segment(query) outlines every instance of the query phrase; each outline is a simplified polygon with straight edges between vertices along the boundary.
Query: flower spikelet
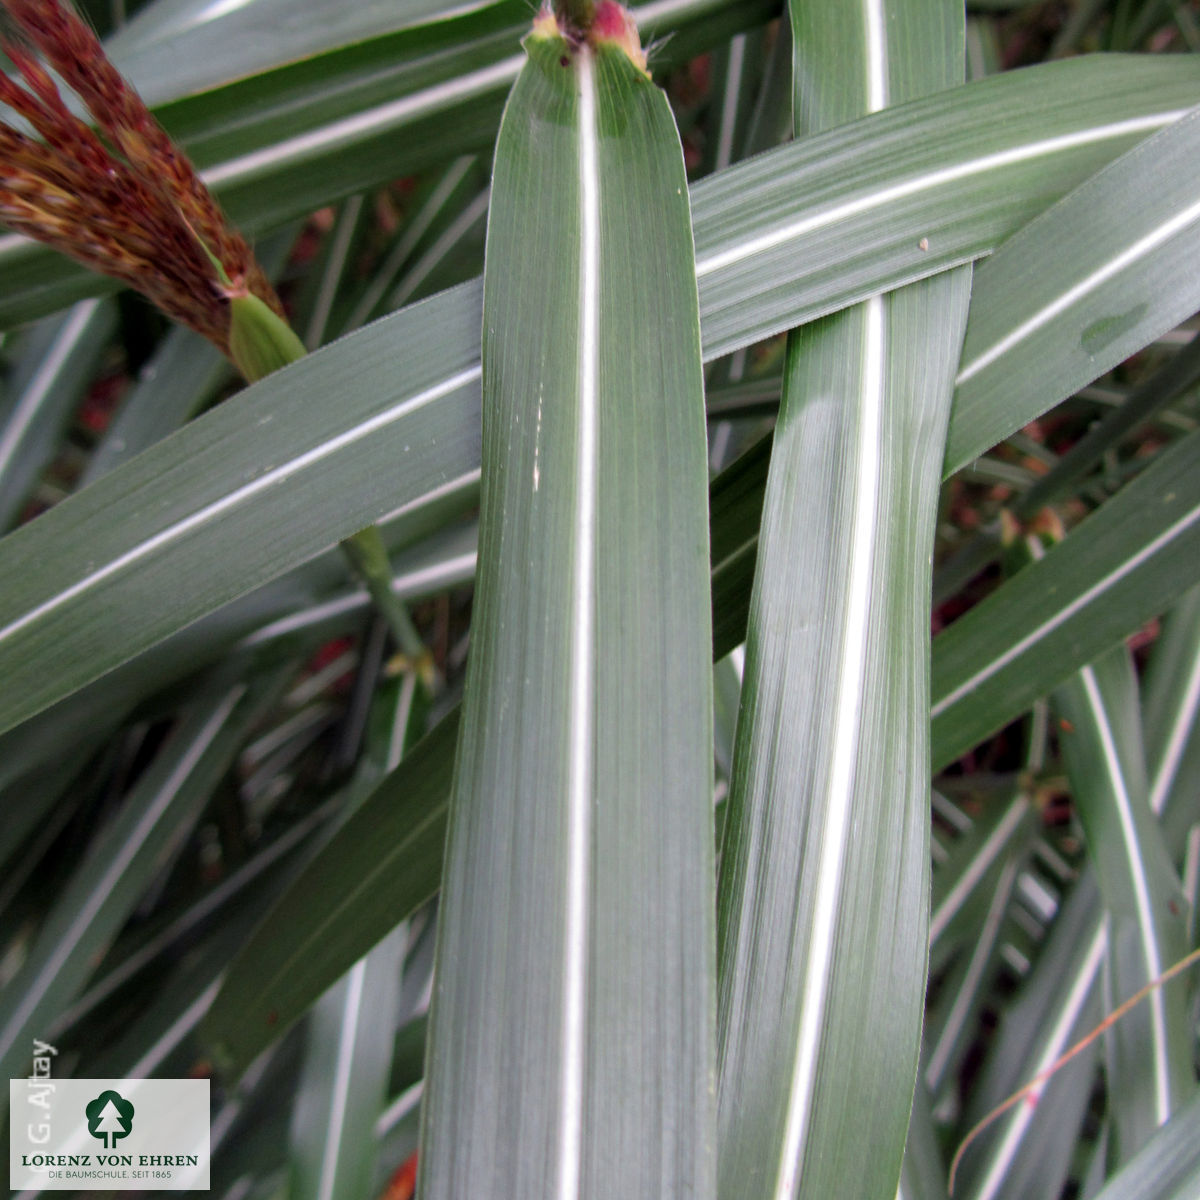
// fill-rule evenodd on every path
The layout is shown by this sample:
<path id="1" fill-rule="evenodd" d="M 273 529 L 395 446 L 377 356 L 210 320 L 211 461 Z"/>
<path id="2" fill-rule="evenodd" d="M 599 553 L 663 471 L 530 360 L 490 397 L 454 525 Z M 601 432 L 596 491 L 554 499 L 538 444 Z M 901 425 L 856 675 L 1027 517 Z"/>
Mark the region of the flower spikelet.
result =
<path id="1" fill-rule="evenodd" d="M 3 40 L 3 49 L 17 71 L 13 77 L 0 73 L 0 103 L 25 120 L 35 137 L 0 121 L 0 224 L 49 244 L 86 265 L 140 291 L 173 318 L 198 331 L 229 353 L 229 297 L 254 294 L 282 317 L 279 300 L 241 235 L 230 226 L 189 160 L 162 129 L 139 96 L 107 58 L 94 32 L 64 0 L 0 0 L 18 36 Z M 95 120 L 95 130 L 69 110 L 43 60 L 79 96 Z"/>

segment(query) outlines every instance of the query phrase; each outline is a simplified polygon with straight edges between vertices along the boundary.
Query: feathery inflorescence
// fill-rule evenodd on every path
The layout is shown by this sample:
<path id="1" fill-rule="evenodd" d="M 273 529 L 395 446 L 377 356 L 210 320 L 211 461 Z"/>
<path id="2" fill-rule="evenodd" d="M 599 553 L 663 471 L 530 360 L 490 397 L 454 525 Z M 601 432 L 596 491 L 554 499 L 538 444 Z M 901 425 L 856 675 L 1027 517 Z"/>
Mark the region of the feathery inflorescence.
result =
<path id="1" fill-rule="evenodd" d="M 139 96 L 108 59 L 94 32 L 64 0 L 0 0 L 15 32 L 0 43 L 18 75 L 0 74 L 0 103 L 25 121 L 33 136 L 0 120 L 0 222 L 140 291 L 171 317 L 193 328 L 229 353 L 230 298 L 253 294 L 282 316 L 277 296 L 242 236 L 230 225 L 189 160 L 162 129 Z M 47 66 L 77 94 L 95 120 L 95 130 L 69 110 Z"/>

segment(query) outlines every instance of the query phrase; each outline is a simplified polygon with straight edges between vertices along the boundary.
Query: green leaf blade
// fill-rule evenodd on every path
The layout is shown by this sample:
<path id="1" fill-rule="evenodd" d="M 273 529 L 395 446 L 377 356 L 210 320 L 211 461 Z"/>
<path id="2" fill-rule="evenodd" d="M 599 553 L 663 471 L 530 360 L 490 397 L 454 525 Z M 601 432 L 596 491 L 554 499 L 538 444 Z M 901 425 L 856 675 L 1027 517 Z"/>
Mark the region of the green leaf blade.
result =
<path id="1" fill-rule="evenodd" d="M 933 644 L 932 693 L 933 767 L 938 771 L 1049 692 L 1064 679 L 1164 609 L 1200 579 L 1200 435 L 1193 433 L 1166 450 L 1145 470 L 1047 553 L 938 635 Z"/>
<path id="2" fill-rule="evenodd" d="M 927 696 L 928 596 L 926 579 L 946 425 L 970 287 L 970 272 L 954 271 L 806 325 L 790 334 L 780 415 L 776 426 L 747 638 L 746 669 L 722 855 L 719 901 L 720 1193 L 723 1197 L 893 1197 L 897 1189 L 918 1057 L 928 935 L 928 833 Z M 884 8 L 793 5 L 795 38 L 797 123 L 832 124 L 952 81 L 962 69 L 955 16 L 938 4 Z"/>
<path id="3" fill-rule="evenodd" d="M 1190 316 L 1200 304 L 1200 282 L 1190 267 L 1200 248 L 1200 110 L 1194 110 L 1107 166 L 1016 234 L 978 270 L 955 399 L 957 421 L 947 447 L 945 472 L 950 473 Z"/>
<path id="4" fill-rule="evenodd" d="M 485 277 L 484 342 L 485 409 L 480 560 L 465 704 L 452 797 L 421 1157 L 422 1193 L 428 1197 L 606 1194 L 617 1177 L 628 1196 L 713 1194 L 713 1086 L 712 745 L 705 446 L 698 314 L 682 153 L 665 97 L 615 47 L 593 50 L 535 34 L 504 119 L 497 149 Z"/>
<path id="5" fill-rule="evenodd" d="M 385 515 L 396 506 L 475 470 L 478 452 L 477 431 L 456 417 L 478 394 L 478 371 L 468 313 L 435 301 L 409 309 L 409 320 L 390 332 L 427 351 L 407 354 L 397 370 L 388 331 L 376 327 L 374 338 L 358 342 L 360 388 L 345 390 L 339 353 L 319 352 L 298 366 L 315 371 L 300 390 L 287 370 L 264 381 L 247 406 L 221 406 L 157 447 L 9 536 L 3 544 L 16 575 L 0 601 L 0 652 L 6 660 L 0 729 L 129 658 L 130 650 L 147 646 Z M 305 483 L 316 514 L 296 513 L 294 490 Z M 144 614 L 132 629 L 125 613 L 131 610 Z M 356 487 L 348 488 L 348 463 L 354 464 Z M 57 547 L 52 557 L 38 549 L 48 540 Z M 427 444 L 438 446 L 437 454 L 415 452 Z M 336 409 L 327 402 L 332 393 L 342 398 Z M 111 640 L 102 630 L 124 630 Z"/>

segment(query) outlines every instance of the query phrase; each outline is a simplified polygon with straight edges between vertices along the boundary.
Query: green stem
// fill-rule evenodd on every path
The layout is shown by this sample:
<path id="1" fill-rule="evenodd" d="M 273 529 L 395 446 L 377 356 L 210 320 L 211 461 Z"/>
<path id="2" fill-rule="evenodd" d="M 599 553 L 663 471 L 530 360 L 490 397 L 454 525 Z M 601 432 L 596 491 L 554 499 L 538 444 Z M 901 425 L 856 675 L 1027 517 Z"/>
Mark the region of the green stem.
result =
<path id="1" fill-rule="evenodd" d="M 365 583 L 378 609 L 387 621 L 400 649 L 412 666 L 424 676 L 429 670 L 429 654 L 420 637 L 403 602 L 397 598 L 393 589 L 389 560 L 378 527 L 371 525 L 343 540 L 340 546 L 358 575 Z"/>

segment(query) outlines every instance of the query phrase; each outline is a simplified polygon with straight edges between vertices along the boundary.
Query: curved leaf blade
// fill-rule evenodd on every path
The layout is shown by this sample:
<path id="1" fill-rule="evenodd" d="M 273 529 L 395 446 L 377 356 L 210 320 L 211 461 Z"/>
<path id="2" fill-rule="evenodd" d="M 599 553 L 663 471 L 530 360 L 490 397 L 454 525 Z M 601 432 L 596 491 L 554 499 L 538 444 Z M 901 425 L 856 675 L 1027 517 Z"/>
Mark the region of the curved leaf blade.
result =
<path id="1" fill-rule="evenodd" d="M 959 419 L 948 442 L 945 469 L 947 475 L 1188 317 L 1200 306 L 1200 280 L 1190 266 L 1200 252 L 1200 109 L 1193 112 L 1136 146 L 1023 228 L 978 270 L 954 400 Z"/>
<path id="2" fill-rule="evenodd" d="M 933 766 L 938 771 L 1001 726 L 1028 709 L 1032 702 L 1165 608 L 1200 579 L 1200 434 L 1193 433 L 1163 452 L 1143 473 L 1084 521 L 1040 560 L 1023 570 L 934 639 L 932 680 Z"/>
<path id="3" fill-rule="evenodd" d="M 477 368 L 480 289 L 474 282 L 373 325 L 255 386 L 0 543 L 0 575 L 18 581 L 0 601 L 0 630 L 21 621 L 21 638 L 0 638 L 0 676 L 12 684 L 0 698 L 0 729 L 6 729 L 234 597 L 311 557 L 403 500 L 478 470 L 478 408 L 471 388 L 453 389 L 454 375 Z M 1136 137 L 1200 98 L 1200 69 L 1178 57 L 1150 62 L 1119 58 L 1069 61 L 992 80 L 906 106 L 902 138 L 890 110 L 757 158 L 694 188 L 696 241 L 713 249 L 737 247 L 740 227 L 732 219 L 744 205 L 784 214 L 804 205 L 797 221 L 817 223 L 813 252 L 829 271 L 799 272 L 804 239 L 787 243 L 781 260 L 767 253 L 740 263 L 718 291 L 702 291 L 705 357 L 757 337 L 759 298 L 787 294 L 786 313 L 773 319 L 768 333 L 943 268 L 948 260 L 910 247 L 921 234 L 892 220 L 885 198 L 903 180 L 926 180 L 942 150 L 968 164 L 988 159 L 989 147 L 1002 157 L 971 183 L 1008 196 L 1000 209 L 961 208 L 970 171 L 952 177 L 941 210 L 921 208 L 919 229 L 965 239 L 959 248 L 981 253 Z M 188 551 L 155 558 L 171 585 L 154 588 L 154 621 L 130 625 L 130 597 L 111 587 L 102 606 L 90 586 L 61 599 L 93 572 L 100 553 L 151 566 L 140 545 L 163 531 L 167 513 L 182 522 L 234 495 L 266 463 L 275 464 L 270 504 L 246 508 L 263 519 L 208 526 L 214 569 Z M 435 443 L 406 438 L 402 422 L 386 437 L 363 432 L 415 378 L 448 394 L 425 410 Z M 304 459 L 339 438 L 338 469 L 288 471 L 278 464 Z M 202 454 L 217 460 L 198 478 L 181 467 Z M 398 461 L 406 465 L 399 486 L 384 474 Z M 733 593 L 749 588 L 730 570 Z M 326 402 L 334 386 L 343 403 L 336 408 Z M 985 102 L 966 103 L 986 85 Z M 406 346 L 401 364 L 388 353 Z M 236 580 L 226 569 L 239 558 Z M 181 573 L 196 587 L 177 586 Z M 857 280 L 847 296 L 842 280 Z"/>
<path id="4" fill-rule="evenodd" d="M 782 403 L 775 431 L 748 627 L 743 695 L 724 830 L 719 893 L 719 1193 L 724 1197 L 895 1197 L 917 1067 L 928 938 L 928 734 L 921 717 L 927 706 L 928 564 L 947 420 L 970 290 L 970 272 L 952 271 L 807 325 L 790 334 Z M 814 126 L 833 124 L 961 79 L 962 16 L 946 4 L 863 5 L 794 5 L 796 116 Z"/>
<path id="5" fill-rule="evenodd" d="M 222 406 L 3 540 L 3 555 L 13 581 L 0 600 L 0 649 L 6 685 L 0 704 L 0 729 L 46 705 L 149 645 L 412 500 L 472 471 L 478 461 L 477 425 L 465 416 L 478 401 L 478 370 L 468 309 L 436 300 L 407 311 L 403 320 L 366 331 L 355 340 L 357 387 L 345 388 L 345 348 L 322 351 L 258 384 L 238 405 Z M 406 347 L 402 365 L 396 362 L 393 337 Z M 292 370 L 304 368 L 306 386 L 298 387 Z M 298 489 L 313 509 L 295 509 Z M 413 451 L 426 445 L 438 445 L 436 456 Z M 129 611 L 140 614 L 130 630 Z M 345 487 L 352 471 L 356 487 Z"/>

